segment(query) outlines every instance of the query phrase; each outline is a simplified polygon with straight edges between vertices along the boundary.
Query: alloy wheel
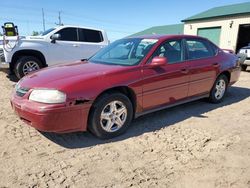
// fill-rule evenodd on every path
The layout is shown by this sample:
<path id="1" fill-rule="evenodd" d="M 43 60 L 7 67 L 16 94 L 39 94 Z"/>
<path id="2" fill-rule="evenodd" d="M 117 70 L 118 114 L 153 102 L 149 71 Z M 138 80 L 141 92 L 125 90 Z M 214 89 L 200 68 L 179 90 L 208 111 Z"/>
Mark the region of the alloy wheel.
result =
<path id="1" fill-rule="evenodd" d="M 23 67 L 23 71 L 24 75 L 27 75 L 29 73 L 40 69 L 40 68 L 37 62 L 33 61 L 29 61 L 25 63 Z"/>
<path id="2" fill-rule="evenodd" d="M 109 132 L 113 132 L 117 131 L 123 126 L 126 121 L 127 117 L 127 109 L 124 103 L 120 101 L 113 101 L 109 103 L 103 108 L 103 109 L 101 113 L 100 122 L 101 126 L 105 131 Z"/>
<path id="3" fill-rule="evenodd" d="M 218 101 L 219 100 L 223 97 L 226 90 L 226 82 L 222 79 L 221 79 L 217 81 L 216 86 L 215 97 Z"/>

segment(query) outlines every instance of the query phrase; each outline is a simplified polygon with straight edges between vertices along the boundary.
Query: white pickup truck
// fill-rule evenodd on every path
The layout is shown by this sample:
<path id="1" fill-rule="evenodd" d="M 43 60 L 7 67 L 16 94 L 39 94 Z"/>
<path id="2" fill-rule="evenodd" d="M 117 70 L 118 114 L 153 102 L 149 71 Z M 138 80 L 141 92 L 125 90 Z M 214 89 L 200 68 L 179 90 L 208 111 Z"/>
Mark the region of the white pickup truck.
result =
<path id="1" fill-rule="evenodd" d="M 106 32 L 102 30 L 91 28 L 82 27 L 74 26 L 61 26 L 49 29 L 43 33 L 39 36 L 31 36 L 20 38 L 14 45 L 12 40 L 4 49 L 4 58 L 5 64 L 9 64 L 10 69 L 19 79 L 25 75 L 33 71 L 49 66 L 61 63 L 72 62 L 77 60 L 86 59 L 90 57 L 102 48 L 108 45 L 109 43 Z"/>
<path id="2" fill-rule="evenodd" d="M 241 48 L 239 51 L 240 54 L 245 54 L 246 55 L 246 59 L 241 65 L 242 70 L 245 71 L 246 71 L 248 65 L 249 67 L 250 65 L 250 44 L 249 42 L 248 46 Z"/>

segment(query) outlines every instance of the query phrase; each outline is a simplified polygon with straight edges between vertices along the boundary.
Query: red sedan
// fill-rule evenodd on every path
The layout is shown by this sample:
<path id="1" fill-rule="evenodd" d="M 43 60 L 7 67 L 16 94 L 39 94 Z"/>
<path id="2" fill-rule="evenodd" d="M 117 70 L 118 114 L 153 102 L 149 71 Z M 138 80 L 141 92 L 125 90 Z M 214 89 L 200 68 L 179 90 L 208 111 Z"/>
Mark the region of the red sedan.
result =
<path id="1" fill-rule="evenodd" d="M 12 96 L 11 101 L 12 106 L 20 118 L 33 127 L 41 131 L 62 133 L 65 132 L 84 131 L 89 130 L 99 138 L 111 138 L 124 132 L 128 127 L 132 119 L 141 115 L 157 110 L 194 100 L 207 97 L 213 103 L 217 103 L 222 101 L 229 85 L 231 85 L 238 80 L 240 73 L 238 58 L 233 54 L 226 53 L 208 40 L 197 36 L 175 35 L 162 36 L 156 35 L 131 38 L 127 38 L 116 41 L 96 54 L 88 60 L 83 60 L 78 62 L 52 67 L 30 74 L 18 82 Z"/>

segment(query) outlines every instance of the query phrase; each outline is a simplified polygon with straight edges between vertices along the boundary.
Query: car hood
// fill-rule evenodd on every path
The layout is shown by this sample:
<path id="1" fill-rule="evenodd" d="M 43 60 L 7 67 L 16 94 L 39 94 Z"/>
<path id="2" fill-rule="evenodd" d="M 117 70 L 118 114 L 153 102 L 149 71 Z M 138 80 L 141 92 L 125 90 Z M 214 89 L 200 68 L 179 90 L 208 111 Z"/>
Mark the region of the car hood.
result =
<path id="1" fill-rule="evenodd" d="M 85 61 L 81 61 L 68 64 L 64 64 L 43 69 L 26 76 L 20 81 L 20 86 L 26 88 L 52 88 L 56 89 L 63 90 L 67 87 L 73 84 L 81 82 L 88 84 L 94 79 L 96 81 L 97 79 L 102 80 L 103 75 L 117 71 L 118 71 L 126 67 L 122 66 L 114 65 L 109 65 L 93 63 Z"/>

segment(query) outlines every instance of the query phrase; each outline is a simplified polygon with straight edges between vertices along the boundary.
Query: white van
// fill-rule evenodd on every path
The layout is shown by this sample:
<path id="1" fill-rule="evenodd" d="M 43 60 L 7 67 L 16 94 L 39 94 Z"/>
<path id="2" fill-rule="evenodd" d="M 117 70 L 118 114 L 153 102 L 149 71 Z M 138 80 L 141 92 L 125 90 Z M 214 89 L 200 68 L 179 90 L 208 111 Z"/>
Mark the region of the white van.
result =
<path id="1" fill-rule="evenodd" d="M 10 70 L 14 72 L 18 78 L 20 78 L 29 73 L 38 69 L 56 64 L 77 61 L 75 60 L 87 59 L 90 57 L 102 48 L 108 45 L 109 42 L 107 36 L 106 32 L 102 30 L 91 28 L 65 25 L 50 29 L 46 31 L 39 36 L 33 36 L 23 37 L 16 41 L 11 41 L 5 46 L 4 51 L 5 63 L 9 63 Z"/>

